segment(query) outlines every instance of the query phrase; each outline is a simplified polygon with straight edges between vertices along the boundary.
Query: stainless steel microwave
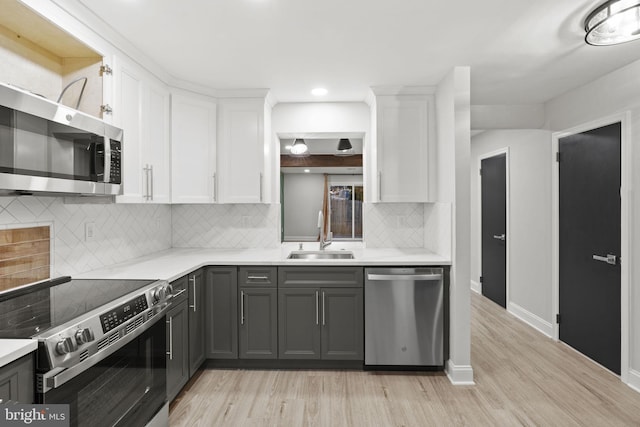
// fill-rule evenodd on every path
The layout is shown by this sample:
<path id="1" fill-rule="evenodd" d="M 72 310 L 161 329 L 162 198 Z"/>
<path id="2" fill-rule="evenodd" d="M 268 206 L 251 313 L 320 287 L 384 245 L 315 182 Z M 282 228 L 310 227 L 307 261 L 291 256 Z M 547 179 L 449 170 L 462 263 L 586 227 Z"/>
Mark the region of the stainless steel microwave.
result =
<path id="1" fill-rule="evenodd" d="M 117 195 L 121 193 L 122 176 L 121 172 L 122 156 L 122 130 L 108 124 L 99 119 L 18 88 L 0 83 L 0 195 L 35 194 Z"/>

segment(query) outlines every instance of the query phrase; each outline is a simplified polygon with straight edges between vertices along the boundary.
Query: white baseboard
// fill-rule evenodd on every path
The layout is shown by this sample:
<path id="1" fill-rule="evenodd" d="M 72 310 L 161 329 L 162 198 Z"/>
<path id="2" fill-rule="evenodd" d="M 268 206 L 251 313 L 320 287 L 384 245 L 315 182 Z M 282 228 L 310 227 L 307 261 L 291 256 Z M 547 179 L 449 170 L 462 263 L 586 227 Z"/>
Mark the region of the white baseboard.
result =
<path id="1" fill-rule="evenodd" d="M 508 306 L 508 311 L 516 317 L 525 323 L 549 337 L 553 337 L 553 325 L 543 319 L 523 308 L 517 304 L 509 301 Z"/>
<path id="2" fill-rule="evenodd" d="M 482 294 L 482 284 L 473 280 L 471 280 L 471 290 L 479 294 Z"/>
<path id="3" fill-rule="evenodd" d="M 640 393 L 640 372 L 632 369 L 630 369 L 629 372 L 627 385 L 629 386 L 636 391 Z"/>
<path id="4" fill-rule="evenodd" d="M 473 380 L 473 368 L 469 365 L 465 365 L 457 366 L 450 360 L 448 360 L 446 366 L 445 370 L 448 378 L 453 385 L 475 385 L 475 382 Z"/>

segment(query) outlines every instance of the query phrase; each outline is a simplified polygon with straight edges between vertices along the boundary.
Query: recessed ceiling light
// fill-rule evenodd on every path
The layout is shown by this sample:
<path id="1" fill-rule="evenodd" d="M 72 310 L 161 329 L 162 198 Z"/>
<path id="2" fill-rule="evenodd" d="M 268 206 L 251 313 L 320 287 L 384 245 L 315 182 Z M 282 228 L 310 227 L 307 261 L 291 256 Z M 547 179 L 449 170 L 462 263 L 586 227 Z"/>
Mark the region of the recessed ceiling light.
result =
<path id="1" fill-rule="evenodd" d="M 311 91 L 312 95 L 317 96 L 324 96 L 328 93 L 327 89 L 319 87 L 317 88 L 315 88 Z"/>
<path id="2" fill-rule="evenodd" d="M 310 169 L 304 169 L 305 174 L 306 173 L 310 173 Z"/>

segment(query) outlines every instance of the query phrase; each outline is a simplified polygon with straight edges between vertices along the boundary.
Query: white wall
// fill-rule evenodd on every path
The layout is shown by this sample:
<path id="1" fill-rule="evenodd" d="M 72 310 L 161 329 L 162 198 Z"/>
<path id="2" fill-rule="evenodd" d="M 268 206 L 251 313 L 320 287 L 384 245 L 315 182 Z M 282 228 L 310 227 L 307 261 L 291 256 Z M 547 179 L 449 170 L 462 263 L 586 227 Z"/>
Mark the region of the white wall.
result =
<path id="1" fill-rule="evenodd" d="M 470 240 L 470 175 L 470 67 L 455 67 L 438 86 L 436 92 L 437 152 L 437 180 L 436 197 L 439 202 L 452 203 L 452 262 L 450 280 L 450 358 L 447 362 L 447 373 L 453 383 L 462 384 L 473 383 L 473 371 L 471 366 L 470 349 Z"/>
<path id="2" fill-rule="evenodd" d="M 508 281 L 509 285 L 507 309 L 543 332 L 548 335 L 552 334 L 551 261 L 551 133 L 545 130 L 493 130 L 484 132 L 472 138 L 471 147 L 471 279 L 477 287 L 482 273 L 480 244 L 481 220 L 480 161 L 481 156 L 506 148 L 509 150 L 509 233 L 508 237 L 509 247 L 509 272 Z"/>
<path id="3" fill-rule="evenodd" d="M 620 112 L 629 112 L 631 120 L 630 129 L 631 152 L 623 156 L 623 163 L 630 158 L 631 162 L 631 187 L 621 190 L 630 202 L 631 214 L 630 256 L 628 261 L 630 266 L 629 319 L 630 368 L 629 383 L 640 390 L 640 278 L 638 268 L 640 264 L 640 216 L 636 213 L 640 212 L 640 198 L 634 195 L 634 190 L 640 188 L 640 149 L 636 143 L 640 138 L 640 60 L 596 80 L 584 86 L 571 91 L 548 102 L 546 106 L 548 121 L 547 127 L 553 131 L 560 131 Z"/>
<path id="4" fill-rule="evenodd" d="M 318 220 L 318 212 L 322 210 L 324 194 L 324 174 L 284 174 L 284 198 L 283 202 L 284 210 L 284 236 L 287 241 L 316 241 L 318 236 L 319 230 L 317 226 Z"/>

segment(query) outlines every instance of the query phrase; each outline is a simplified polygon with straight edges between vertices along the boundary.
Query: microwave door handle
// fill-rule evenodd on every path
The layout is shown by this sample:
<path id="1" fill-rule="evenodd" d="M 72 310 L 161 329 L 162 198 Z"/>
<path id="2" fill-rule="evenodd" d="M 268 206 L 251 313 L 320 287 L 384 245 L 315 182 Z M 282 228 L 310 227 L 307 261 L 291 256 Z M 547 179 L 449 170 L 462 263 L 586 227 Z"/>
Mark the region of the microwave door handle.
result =
<path id="1" fill-rule="evenodd" d="M 111 182 L 111 178 L 110 174 L 111 170 L 111 140 L 105 137 L 104 140 L 104 182 L 107 183 Z"/>

